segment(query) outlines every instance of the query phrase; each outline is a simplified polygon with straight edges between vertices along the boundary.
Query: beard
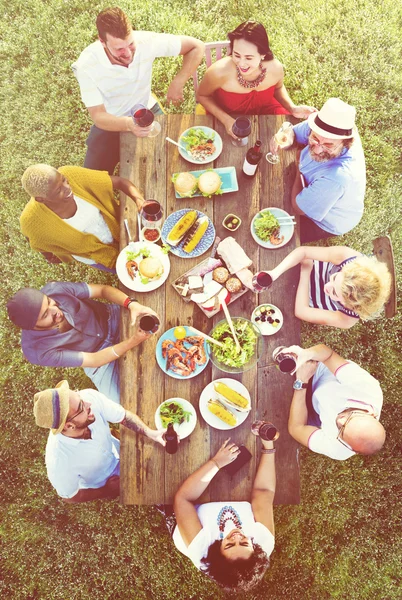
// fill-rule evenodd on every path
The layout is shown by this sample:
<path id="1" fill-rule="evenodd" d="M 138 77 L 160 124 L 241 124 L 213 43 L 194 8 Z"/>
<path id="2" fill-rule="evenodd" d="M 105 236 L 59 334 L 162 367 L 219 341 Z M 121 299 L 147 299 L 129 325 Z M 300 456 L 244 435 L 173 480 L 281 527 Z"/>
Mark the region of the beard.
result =
<path id="1" fill-rule="evenodd" d="M 328 161 L 334 158 L 336 158 L 342 153 L 343 149 L 344 149 L 342 144 L 335 152 L 322 151 L 320 154 L 313 153 L 312 149 L 313 146 L 309 144 L 308 147 L 309 154 L 310 156 L 314 161 L 323 163 Z"/>

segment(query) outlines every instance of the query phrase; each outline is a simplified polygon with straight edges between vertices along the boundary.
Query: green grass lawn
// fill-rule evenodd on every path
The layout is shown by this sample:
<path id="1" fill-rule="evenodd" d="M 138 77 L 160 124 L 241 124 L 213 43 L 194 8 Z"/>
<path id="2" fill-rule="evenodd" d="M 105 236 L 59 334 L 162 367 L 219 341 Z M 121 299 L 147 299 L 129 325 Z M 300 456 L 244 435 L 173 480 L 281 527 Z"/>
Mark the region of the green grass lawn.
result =
<path id="1" fill-rule="evenodd" d="M 29 365 L 21 355 L 18 332 L 6 321 L 3 301 L 1 311 L 1 506 L 2 561 L 0 583 L 1 597 L 14 600 L 81 599 L 218 599 L 224 597 L 217 587 L 194 569 L 190 562 L 176 552 L 159 515 L 152 507 L 122 507 L 116 502 L 99 502 L 69 507 L 59 500 L 47 480 L 43 459 L 47 433 L 35 426 L 32 414 L 32 394 L 65 378 L 75 387 L 87 386 L 87 379 L 77 370 L 49 370 Z M 272 49 L 286 67 L 286 85 L 294 101 L 320 107 L 329 96 L 338 96 L 355 106 L 367 161 L 368 185 L 364 218 L 355 230 L 336 241 L 370 253 L 372 239 L 381 234 L 391 235 L 398 269 L 401 265 L 401 74 L 401 7 L 392 0 L 286 0 L 282 2 L 203 0 L 147 0 L 137 4 L 123 0 L 119 4 L 132 18 L 136 28 L 192 35 L 206 41 L 225 39 L 226 33 L 250 17 L 263 22 L 270 34 Z M 401 314 L 393 319 L 357 324 L 350 332 L 304 325 L 303 338 L 305 345 L 323 340 L 345 357 L 355 360 L 380 380 L 385 398 L 382 420 L 389 435 L 384 449 L 377 457 L 355 457 L 343 464 L 302 450 L 301 455 L 302 503 L 298 506 L 276 508 L 276 545 L 265 580 L 255 591 L 244 596 L 247 600 L 269 598 L 292 600 L 400 600 L 401 549 L 399 496 L 401 492 L 400 458 Z M 83 48 L 95 39 L 95 17 L 108 3 L 82 0 L 2 0 L 0 31 L 0 102 L 0 207 L 2 254 L 2 296 L 4 300 L 26 284 L 38 288 L 50 279 L 114 283 L 112 278 L 81 266 L 48 266 L 38 253 L 32 253 L 19 231 L 18 217 L 27 200 L 19 181 L 27 165 L 42 161 L 57 167 L 66 164 L 82 165 L 90 122 L 70 67 Z M 162 99 L 180 60 L 162 58 L 154 66 L 154 91 Z M 186 86 L 186 101 L 176 112 L 194 111 L 192 83 Z"/>

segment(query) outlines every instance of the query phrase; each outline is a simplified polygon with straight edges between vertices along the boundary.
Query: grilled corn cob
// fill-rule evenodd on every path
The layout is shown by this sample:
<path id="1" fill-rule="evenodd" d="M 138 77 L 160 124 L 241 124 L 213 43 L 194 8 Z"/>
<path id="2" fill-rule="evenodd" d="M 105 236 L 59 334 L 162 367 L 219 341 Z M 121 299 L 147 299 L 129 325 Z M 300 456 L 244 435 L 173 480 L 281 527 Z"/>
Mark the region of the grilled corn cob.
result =
<path id="1" fill-rule="evenodd" d="M 208 227 L 209 221 L 208 217 L 205 216 L 198 219 L 187 234 L 186 233 L 186 238 L 183 246 L 183 250 L 187 253 L 189 253 L 193 251 L 199 243 L 204 235 Z"/>
<path id="2" fill-rule="evenodd" d="M 212 413 L 225 423 L 231 426 L 235 426 L 237 423 L 237 419 L 230 410 L 223 406 L 223 404 L 218 400 L 212 400 L 210 399 L 207 404 L 210 411 Z"/>
<path id="3" fill-rule="evenodd" d="M 227 401 L 231 404 L 241 409 L 249 409 L 249 401 L 243 396 L 222 382 L 219 382 L 214 384 L 215 391 L 223 397 Z"/>
<path id="4" fill-rule="evenodd" d="M 167 237 L 167 242 L 171 245 L 176 246 L 180 241 L 183 237 L 193 225 L 197 219 L 197 210 L 190 210 L 184 214 L 174 226 Z"/>

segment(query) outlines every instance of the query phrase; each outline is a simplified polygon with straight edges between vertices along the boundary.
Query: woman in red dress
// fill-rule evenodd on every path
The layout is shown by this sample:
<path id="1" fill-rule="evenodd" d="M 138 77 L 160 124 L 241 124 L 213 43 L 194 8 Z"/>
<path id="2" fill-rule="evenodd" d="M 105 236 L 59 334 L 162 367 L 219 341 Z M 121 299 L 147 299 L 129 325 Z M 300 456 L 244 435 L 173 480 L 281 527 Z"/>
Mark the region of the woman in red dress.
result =
<path id="1" fill-rule="evenodd" d="M 235 120 L 231 114 L 290 114 L 298 118 L 304 119 L 317 110 L 313 107 L 302 105 L 294 105 L 283 83 L 284 73 L 283 65 L 274 57 L 270 48 L 267 34 L 263 24 L 247 20 L 227 35 L 230 41 L 230 51 L 229 55 L 217 61 L 208 68 L 198 88 L 197 101 L 201 103 L 207 111 L 221 121 L 229 135 L 236 138 L 232 131 L 232 127 Z"/>

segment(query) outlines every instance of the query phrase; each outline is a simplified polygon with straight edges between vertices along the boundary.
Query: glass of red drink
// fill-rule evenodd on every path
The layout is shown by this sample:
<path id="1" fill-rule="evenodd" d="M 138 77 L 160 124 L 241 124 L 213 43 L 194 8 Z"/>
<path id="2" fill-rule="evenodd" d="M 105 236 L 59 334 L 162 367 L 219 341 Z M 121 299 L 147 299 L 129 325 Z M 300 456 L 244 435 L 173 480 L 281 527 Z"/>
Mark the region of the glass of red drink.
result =
<path id="1" fill-rule="evenodd" d="M 146 137 L 154 137 L 158 135 L 161 131 L 161 127 L 159 123 L 154 120 L 154 116 L 153 112 L 149 109 L 142 105 L 136 105 L 132 110 L 132 117 L 136 125 L 142 128 L 149 128 L 149 131 Z"/>
<path id="2" fill-rule="evenodd" d="M 252 280 L 254 291 L 258 293 L 266 290 L 270 288 L 273 282 L 272 277 L 266 271 L 262 271 L 256 274 L 255 274 Z"/>
<path id="3" fill-rule="evenodd" d="M 142 225 L 144 227 L 147 229 L 155 229 L 160 228 L 162 222 L 163 214 L 163 209 L 161 205 L 158 201 L 153 199 L 148 199 L 150 200 L 146 200 L 142 206 L 140 213 Z"/>

